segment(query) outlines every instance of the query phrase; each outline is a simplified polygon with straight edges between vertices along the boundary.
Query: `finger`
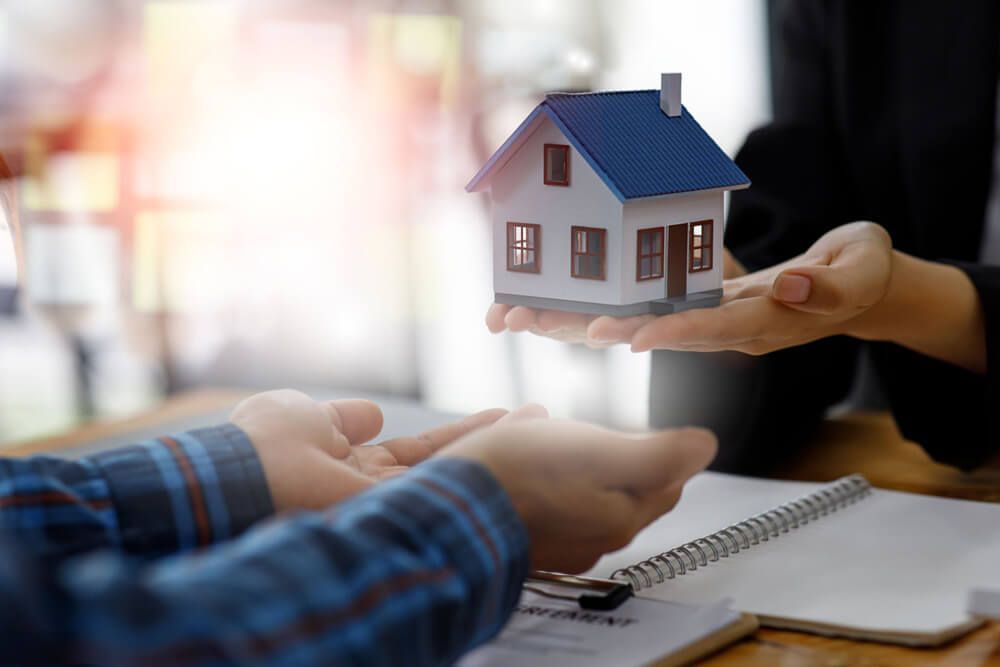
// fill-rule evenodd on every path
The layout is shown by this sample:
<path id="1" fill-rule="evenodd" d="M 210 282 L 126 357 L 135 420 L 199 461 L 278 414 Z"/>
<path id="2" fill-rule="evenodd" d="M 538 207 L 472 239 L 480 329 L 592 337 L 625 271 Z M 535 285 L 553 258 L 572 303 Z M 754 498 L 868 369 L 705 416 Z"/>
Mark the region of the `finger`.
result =
<path id="1" fill-rule="evenodd" d="M 512 307 L 506 304 L 492 304 L 488 310 L 485 320 L 489 331 L 493 333 L 500 333 L 506 329 L 506 325 L 504 319 Z"/>
<path id="2" fill-rule="evenodd" d="M 707 316 L 697 311 L 687 311 L 660 317 L 642 326 L 633 334 L 631 348 L 633 352 L 642 352 L 652 349 L 677 349 L 695 341 L 701 344 L 712 333 L 717 336 L 721 328 L 720 321 L 726 316 L 722 311 L 732 305 L 728 304 L 715 309 Z"/>
<path id="3" fill-rule="evenodd" d="M 858 222 L 839 227 L 823 237 L 814 247 L 826 259 L 808 266 L 785 266 L 774 279 L 772 296 L 793 309 L 816 313 L 852 315 L 869 307 L 883 297 L 891 271 L 891 239 L 883 227 L 867 222 Z"/>
<path id="4" fill-rule="evenodd" d="M 811 251 L 792 258 L 778 264 L 761 269 L 754 272 L 733 277 L 727 276 L 723 283 L 723 291 L 722 304 L 730 301 L 758 296 L 770 296 L 775 278 L 785 270 L 799 267 L 824 266 L 830 263 L 832 255 L 827 252 Z"/>
<path id="5" fill-rule="evenodd" d="M 377 436 L 383 425 L 383 417 L 381 409 L 373 402 L 360 399 L 328 401 L 326 405 L 332 424 L 337 431 L 345 436 L 350 444 L 355 445 L 366 442 Z"/>
<path id="6" fill-rule="evenodd" d="M 641 352 L 653 349 L 670 349 L 679 350 L 697 346 L 712 350 L 738 349 L 741 344 L 760 338 L 769 332 L 778 332 L 786 334 L 804 325 L 800 320 L 804 316 L 790 310 L 767 296 L 736 300 L 715 308 L 696 309 L 661 317 L 639 329 L 632 338 L 632 352 Z"/>
<path id="7" fill-rule="evenodd" d="M 515 306 L 509 310 L 505 316 L 504 321 L 508 329 L 513 332 L 518 332 L 527 331 L 536 326 L 536 312 L 532 309 L 521 306 Z"/>
<path id="8" fill-rule="evenodd" d="M 542 334 L 549 334 L 562 331 L 568 331 L 577 333 L 581 335 L 585 332 L 592 317 L 584 314 L 553 310 L 545 310 L 536 313 L 535 326 Z"/>
<path id="9" fill-rule="evenodd" d="M 643 315 L 634 317 L 620 318 L 605 316 L 598 317 L 591 322 L 587 329 L 587 338 L 597 343 L 613 343 L 629 341 L 637 330 L 641 327 L 656 319 L 653 315 Z"/>
<path id="10" fill-rule="evenodd" d="M 778 264 L 750 273 L 727 279 L 723 281 L 723 292 L 722 303 L 724 304 L 732 300 L 771 295 L 773 284 L 777 276 L 788 269 L 828 265 L 831 260 L 830 253 L 811 252 L 797 256 Z"/>
<path id="11" fill-rule="evenodd" d="M 574 329 L 569 328 L 552 331 L 544 331 L 536 326 L 528 330 L 533 334 L 566 343 L 577 344 L 586 342 L 586 328 Z"/>
<path id="12" fill-rule="evenodd" d="M 773 275 L 765 279 L 753 275 L 730 280 L 723 281 L 723 294 L 720 305 L 724 305 L 734 300 L 765 296 L 770 296 L 773 280 Z"/>
<path id="13" fill-rule="evenodd" d="M 660 317 L 640 327 L 633 335 L 631 346 L 632 352 L 641 352 L 653 349 L 684 349 L 693 344 L 717 347 L 733 338 L 741 338 L 746 337 L 736 332 L 746 329 L 747 323 L 736 320 L 732 315 L 734 310 L 739 310 L 738 305 L 748 301 L 735 301 L 725 305 L 709 309 L 697 309 Z M 757 299 L 763 302 L 771 299 Z"/>
<path id="14" fill-rule="evenodd" d="M 777 276 L 773 284 L 771 294 L 774 299 L 795 310 L 825 315 L 852 315 L 868 308 L 879 300 L 884 293 L 885 279 L 889 272 L 888 266 L 883 266 L 879 259 L 868 256 L 861 250 L 846 249 L 831 266 L 798 267 L 786 270 Z"/>
<path id="15" fill-rule="evenodd" d="M 494 423 L 508 413 L 504 409 L 490 409 L 475 414 L 458 421 L 441 426 L 416 436 L 395 438 L 378 444 L 392 454 L 400 465 L 411 466 L 423 461 L 439 449 L 469 433 Z"/>
<path id="16" fill-rule="evenodd" d="M 804 309 L 808 307 L 807 303 L 811 294 L 813 281 L 807 272 L 800 269 L 787 271 L 778 275 L 773 282 L 770 290 L 772 297 L 791 307 Z"/>
<path id="17" fill-rule="evenodd" d="M 604 479 L 611 487 L 626 491 L 639 498 L 645 497 L 648 493 L 661 491 L 686 480 L 706 467 L 715 456 L 717 449 L 716 437 L 709 431 L 699 428 L 683 428 L 634 436 L 617 436 L 620 441 L 615 447 L 609 447 L 615 454 L 604 466 Z"/>
<path id="18" fill-rule="evenodd" d="M 393 478 L 406 473 L 410 468 L 406 466 L 393 466 L 384 468 L 375 474 L 375 478 L 380 481 Z"/>
<path id="19" fill-rule="evenodd" d="M 548 418 L 549 414 L 546 408 L 539 404 L 526 404 L 503 416 L 495 424 L 504 424 L 516 421 L 520 421 L 532 419 L 543 419 Z"/>
<path id="20" fill-rule="evenodd" d="M 383 469 L 398 466 L 398 461 L 394 454 L 381 445 L 369 444 L 367 445 L 359 445 L 352 448 L 352 453 L 359 470 L 366 474 L 373 474 Z"/>

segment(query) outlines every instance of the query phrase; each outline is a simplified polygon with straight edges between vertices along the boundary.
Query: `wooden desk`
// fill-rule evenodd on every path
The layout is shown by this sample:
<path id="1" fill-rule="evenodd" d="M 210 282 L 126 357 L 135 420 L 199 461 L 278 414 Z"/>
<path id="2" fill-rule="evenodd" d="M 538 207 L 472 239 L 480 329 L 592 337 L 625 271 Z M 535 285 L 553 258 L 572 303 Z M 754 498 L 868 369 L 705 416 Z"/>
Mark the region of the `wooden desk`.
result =
<path id="1" fill-rule="evenodd" d="M 84 443 L 115 438 L 139 431 L 154 429 L 159 425 L 169 429 L 171 424 L 184 421 L 198 415 L 231 409 L 251 392 L 222 389 L 203 389 L 184 393 L 168 399 L 152 410 L 126 419 L 93 421 L 67 432 L 28 441 L 13 443 L 0 447 L 0 456 L 21 456 L 53 452 L 69 449 Z"/>
<path id="2" fill-rule="evenodd" d="M 827 481 L 854 472 L 864 473 L 874 485 L 886 488 L 961 498 L 1000 502 L 1000 470 L 966 474 L 930 461 L 920 448 L 902 440 L 891 417 L 880 413 L 854 413 L 827 422 L 806 452 L 777 475 L 784 478 L 814 481 Z M 974 633 L 940 649 L 911 649 L 873 643 L 825 638 L 801 633 L 762 629 L 753 636 L 715 655 L 702 664 L 718 667 L 733 665 L 832 666 L 851 665 L 1000 665 L 1000 622 L 993 622 Z M 189 393 L 169 400 L 156 410 L 129 420 L 91 424 L 60 436 L 19 444 L 0 451 L 4 455 L 20 455 L 61 450 L 85 442 L 175 422 L 184 417 L 219 411 L 235 404 L 245 394 L 221 389 Z"/>

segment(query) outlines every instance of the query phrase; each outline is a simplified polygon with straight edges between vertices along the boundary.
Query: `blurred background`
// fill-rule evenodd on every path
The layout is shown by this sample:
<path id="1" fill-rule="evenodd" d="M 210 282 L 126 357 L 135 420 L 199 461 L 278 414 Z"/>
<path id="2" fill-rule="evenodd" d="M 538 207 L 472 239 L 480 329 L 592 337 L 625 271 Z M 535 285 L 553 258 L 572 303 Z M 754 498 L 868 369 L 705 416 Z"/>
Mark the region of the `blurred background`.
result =
<path id="1" fill-rule="evenodd" d="M 84 420 L 130 415 L 195 386 L 341 388 L 413 398 L 451 413 L 537 400 L 556 414 L 640 429 L 647 422 L 648 358 L 622 349 L 597 351 L 524 335 L 491 336 L 482 321 L 492 296 L 487 198 L 464 193 L 463 185 L 548 91 L 657 88 L 661 71 L 683 71 L 685 104 L 726 151 L 734 154 L 749 130 L 769 119 L 766 0 L 426 0 L 413 2 L 366 0 L 0 0 L 0 149 L 15 172 L 27 270 L 19 289 L 10 244 L 0 242 L 0 444 L 59 431 Z"/>

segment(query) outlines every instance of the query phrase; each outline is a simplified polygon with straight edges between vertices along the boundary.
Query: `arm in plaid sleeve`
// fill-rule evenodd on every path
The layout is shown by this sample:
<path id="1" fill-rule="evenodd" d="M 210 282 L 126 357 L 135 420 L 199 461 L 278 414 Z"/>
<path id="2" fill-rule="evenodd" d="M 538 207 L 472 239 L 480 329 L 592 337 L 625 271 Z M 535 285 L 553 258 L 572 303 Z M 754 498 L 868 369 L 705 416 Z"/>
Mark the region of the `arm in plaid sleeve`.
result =
<path id="1" fill-rule="evenodd" d="M 200 553 L 170 558 L 130 571 L 120 555 L 111 553 L 68 561 L 59 576 L 39 566 L 36 560 L 0 540 L 0 623 L 6 638 L 0 645 L 0 663 L 90 662 L 119 665 L 397 665 L 449 665 L 461 654 L 493 636 L 510 615 L 529 563 L 526 532 L 506 493 L 486 469 L 470 461 L 437 458 L 339 505 L 334 514 L 308 513 L 264 525 L 231 542 Z"/>
<path id="2" fill-rule="evenodd" d="M 245 530 L 251 523 L 273 512 L 264 473 L 251 442 L 239 428 L 228 424 L 117 449 L 76 461 L 51 457 L 0 460 L 0 526 L 24 548 L 50 561 L 108 546 L 137 555 L 154 556 L 181 551 L 227 539 Z"/>

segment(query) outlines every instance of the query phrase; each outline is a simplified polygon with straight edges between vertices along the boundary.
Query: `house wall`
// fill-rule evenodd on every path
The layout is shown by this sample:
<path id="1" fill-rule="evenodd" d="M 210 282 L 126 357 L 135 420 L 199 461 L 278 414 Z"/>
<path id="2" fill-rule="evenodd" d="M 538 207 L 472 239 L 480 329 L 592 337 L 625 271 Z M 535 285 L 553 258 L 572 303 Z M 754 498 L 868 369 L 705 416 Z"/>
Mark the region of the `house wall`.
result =
<path id="1" fill-rule="evenodd" d="M 574 147 L 570 146 L 570 183 L 568 187 L 543 185 L 543 144 L 548 143 L 571 144 L 546 116 L 534 131 L 492 179 L 494 286 L 495 292 L 606 304 L 622 304 L 622 205 Z M 587 226 L 607 229 L 606 281 L 572 278 L 571 273 L 571 226 Z M 506 258 L 507 244 L 506 225 L 508 221 L 541 224 L 541 266 L 538 274 L 507 271 Z"/>
<path id="2" fill-rule="evenodd" d="M 669 252 L 666 246 L 666 229 L 669 225 L 704 220 L 713 220 L 713 266 L 711 270 L 687 273 L 687 293 L 721 288 L 723 265 L 723 193 L 719 191 L 668 196 L 628 201 L 624 204 L 623 221 L 623 247 L 621 283 L 624 303 L 634 303 L 665 298 L 666 292 L 667 259 Z M 652 227 L 664 227 L 664 279 L 636 282 L 637 230 Z M 689 253 L 689 248 L 685 254 L 686 260 Z"/>

